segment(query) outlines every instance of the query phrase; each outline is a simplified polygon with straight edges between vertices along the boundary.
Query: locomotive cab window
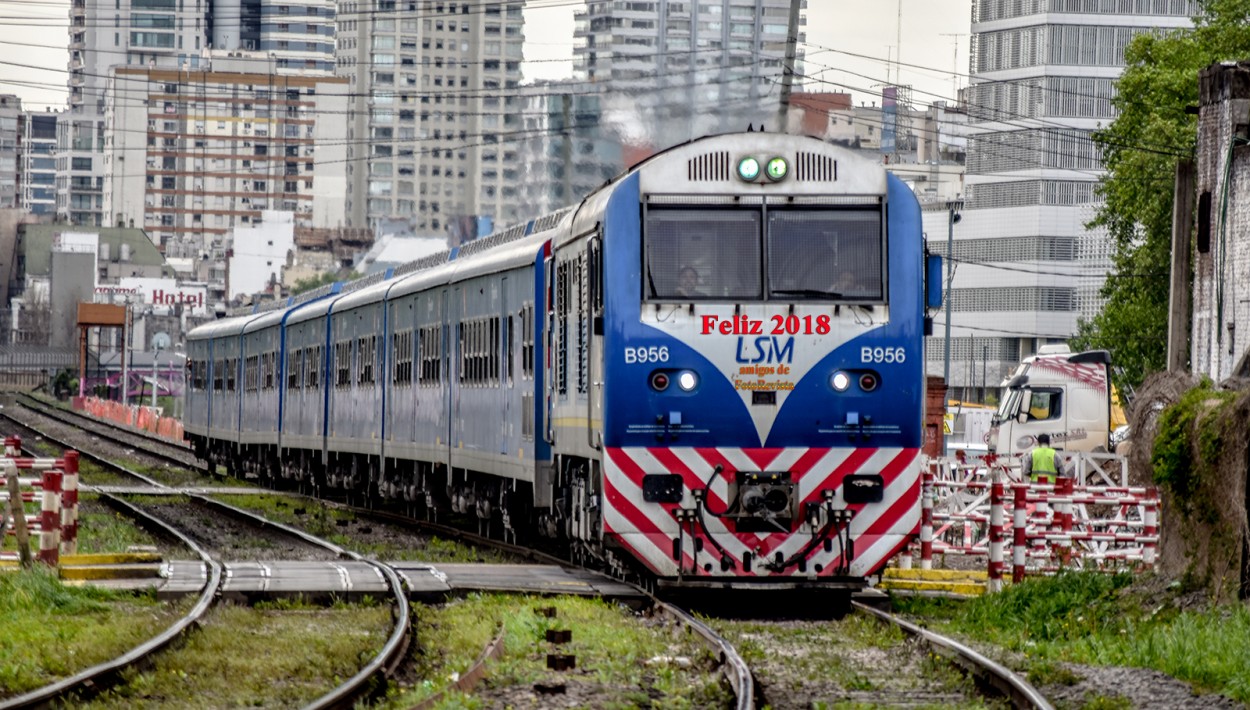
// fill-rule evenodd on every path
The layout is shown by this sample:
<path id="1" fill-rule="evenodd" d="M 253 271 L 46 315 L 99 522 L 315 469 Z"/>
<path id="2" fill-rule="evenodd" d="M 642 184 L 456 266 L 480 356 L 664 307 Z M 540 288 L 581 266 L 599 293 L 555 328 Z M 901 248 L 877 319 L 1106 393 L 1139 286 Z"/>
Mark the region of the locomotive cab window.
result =
<path id="1" fill-rule="evenodd" d="M 768 281 L 770 298 L 821 299 L 880 302 L 884 299 L 882 219 L 880 210 L 854 209 L 836 210 L 776 209 L 768 212 Z"/>
<path id="2" fill-rule="evenodd" d="M 803 300 L 878 303 L 885 301 L 886 287 L 884 275 L 885 251 L 883 212 L 879 205 L 833 206 L 782 206 L 766 205 L 710 207 L 648 205 L 645 212 L 644 250 L 645 254 L 644 297 L 651 301 L 724 301 Z"/>
<path id="3" fill-rule="evenodd" d="M 757 300 L 761 298 L 761 213 L 758 209 L 670 208 L 651 207 L 647 212 L 645 240 L 646 262 L 644 292 L 650 300 Z"/>

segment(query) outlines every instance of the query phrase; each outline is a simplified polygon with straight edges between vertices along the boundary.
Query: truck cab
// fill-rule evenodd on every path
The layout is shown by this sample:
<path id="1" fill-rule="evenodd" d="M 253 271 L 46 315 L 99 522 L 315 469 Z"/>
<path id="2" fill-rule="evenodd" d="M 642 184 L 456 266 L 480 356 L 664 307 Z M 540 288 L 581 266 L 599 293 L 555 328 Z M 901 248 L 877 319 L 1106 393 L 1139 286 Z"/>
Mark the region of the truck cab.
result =
<path id="1" fill-rule="evenodd" d="M 1038 434 L 1049 433 L 1052 447 L 1070 452 L 1108 450 L 1111 416 L 1110 354 L 1104 350 L 1071 353 L 1066 345 L 1041 347 L 1038 354 L 1024 360 L 1004 382 L 1000 405 L 993 418 L 987 441 L 991 452 L 1001 455 L 1016 455 L 1034 447 Z"/>

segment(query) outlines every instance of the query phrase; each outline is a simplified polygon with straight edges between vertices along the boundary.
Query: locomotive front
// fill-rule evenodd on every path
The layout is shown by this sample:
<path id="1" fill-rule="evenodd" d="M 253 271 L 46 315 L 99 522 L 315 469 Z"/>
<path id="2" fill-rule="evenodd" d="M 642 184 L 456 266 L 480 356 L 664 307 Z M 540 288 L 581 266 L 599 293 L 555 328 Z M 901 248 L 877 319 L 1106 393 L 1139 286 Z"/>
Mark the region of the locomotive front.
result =
<path id="1" fill-rule="evenodd" d="M 604 539 L 641 562 L 666 585 L 694 586 L 749 582 L 793 586 L 858 586 L 910 540 L 919 528 L 919 477 L 924 377 L 924 252 L 918 203 L 910 190 L 878 165 L 816 139 L 759 133 L 711 137 L 680 146 L 647 161 L 614 187 L 602 208 L 603 289 L 602 356 L 601 448 Z"/>

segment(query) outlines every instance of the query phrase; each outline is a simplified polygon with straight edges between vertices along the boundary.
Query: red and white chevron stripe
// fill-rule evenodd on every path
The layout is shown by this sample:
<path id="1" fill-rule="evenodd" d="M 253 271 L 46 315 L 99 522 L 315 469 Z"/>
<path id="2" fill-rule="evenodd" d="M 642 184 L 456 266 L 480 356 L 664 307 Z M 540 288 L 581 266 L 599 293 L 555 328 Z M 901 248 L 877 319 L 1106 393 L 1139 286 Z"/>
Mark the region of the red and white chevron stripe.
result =
<path id="1" fill-rule="evenodd" d="M 811 532 L 796 521 L 792 532 L 742 533 L 729 529 L 734 524 L 704 512 L 706 527 L 714 541 L 739 563 L 733 570 L 721 571 L 716 546 L 696 527 L 699 536 L 703 538 L 703 551 L 698 554 L 699 572 L 694 572 L 693 546 L 687 524 L 681 573 L 673 556 L 673 541 L 680 534 L 673 510 L 694 505 L 690 490 L 707 487 L 707 506 L 714 511 L 726 510 L 729 501 L 729 483 L 737 471 L 790 471 L 797 487 L 801 511 L 805 502 L 821 500 L 823 490 L 838 490 L 845 476 L 857 473 L 882 474 L 885 485 L 883 502 L 848 506 L 856 512 L 850 527 L 855 549 L 849 570 L 852 576 L 867 576 L 880 568 L 918 532 L 920 519 L 920 468 L 917 448 L 756 448 L 630 447 L 607 449 L 605 460 L 605 532 L 661 577 L 692 576 L 727 577 L 832 575 L 844 553 L 836 539 L 830 552 L 820 545 L 807 556 L 807 572 L 792 568 L 773 574 L 756 562 L 749 573 L 741 569 L 742 554 L 749 551 L 757 558 L 772 558 L 779 552 L 787 559 L 811 542 Z M 686 498 L 681 504 L 644 502 L 641 490 L 644 474 L 681 474 L 685 483 Z"/>

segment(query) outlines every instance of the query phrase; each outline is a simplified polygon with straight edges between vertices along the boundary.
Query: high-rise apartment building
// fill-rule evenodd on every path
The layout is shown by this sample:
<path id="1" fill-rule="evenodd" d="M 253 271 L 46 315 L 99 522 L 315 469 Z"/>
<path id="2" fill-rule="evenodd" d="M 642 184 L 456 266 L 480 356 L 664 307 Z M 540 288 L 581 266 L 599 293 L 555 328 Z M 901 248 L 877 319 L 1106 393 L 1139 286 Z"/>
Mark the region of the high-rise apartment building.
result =
<path id="1" fill-rule="evenodd" d="M 118 65 L 171 67 L 198 62 L 198 53 L 203 49 L 209 0 L 71 0 L 69 32 L 69 110 L 58 122 L 57 214 L 59 219 L 75 224 L 98 225 L 103 223 L 103 168 L 105 89 L 110 67 Z"/>
<path id="2" fill-rule="evenodd" d="M 610 3 L 590 2 L 576 14 L 574 58 L 577 75 L 589 83 L 584 90 L 603 94 L 609 128 L 625 143 L 662 148 L 708 133 L 746 129 L 749 123 L 780 131 L 781 84 L 792 20 L 798 43 L 806 39 L 799 29 L 805 22 L 806 0 L 631 0 Z"/>
<path id="3" fill-rule="evenodd" d="M 366 0 L 340 2 L 338 17 L 338 74 L 350 78 L 350 90 L 356 101 L 348 136 L 348 224 L 358 226 L 391 219 L 409 221 L 418 232 L 468 234 L 464 226 L 479 217 L 499 218 L 504 205 L 516 195 L 517 187 L 504 178 L 505 168 L 516 163 L 520 133 L 520 99 L 515 96 L 521 77 L 523 31 L 522 2 L 450 2 L 442 0 Z"/>
<path id="4" fill-rule="evenodd" d="M 272 73 L 298 72 L 328 74 L 333 70 L 335 22 L 334 0 L 70 0 L 69 111 L 59 120 L 57 198 L 58 218 L 77 224 L 101 224 L 111 222 L 104 213 L 103 195 L 105 175 L 103 166 L 106 90 L 112 67 L 124 67 L 200 71 L 207 48 L 260 51 L 270 58 Z"/>
<path id="5" fill-rule="evenodd" d="M 19 180 L 19 159 L 22 133 L 21 129 L 22 111 L 20 98 L 11 94 L 0 94 L 0 209 L 9 209 L 19 207 L 21 199 Z"/>
<path id="6" fill-rule="evenodd" d="M 1091 132 L 1114 119 L 1114 83 L 1124 69 L 1124 48 L 1136 34 L 1190 27 L 1195 3 L 1184 0 L 972 0 L 971 85 L 965 93 L 969 118 L 966 187 L 959 223 L 953 228 L 954 283 L 948 295 L 951 310 L 950 387 L 994 388 L 1011 366 L 1046 342 L 1065 339 L 1076 332 L 1079 318 L 1092 316 L 1102 306 L 1098 294 L 1110 264 L 1110 245 L 1106 233 L 1086 226 L 1097 212 L 1095 188 L 1103 169 Z M 938 317 L 939 326 L 928 350 L 930 374 L 941 374 L 944 368 L 943 316 Z M 931 243 L 948 238 L 949 210 L 925 213 Z"/>
<path id="7" fill-rule="evenodd" d="M 524 221 L 573 204 L 616 175 L 624 161 L 621 144 L 602 129 L 602 96 L 584 91 L 584 83 L 575 81 L 541 83 L 528 87 L 523 109 L 525 138 L 518 163 L 506 167 L 504 178 L 523 187 L 516 200 L 504 207 L 501 224 L 509 224 Z"/>
<path id="8" fill-rule="evenodd" d="M 281 2 L 270 0 L 213 0 L 209 18 L 212 49 L 256 51 L 274 55 L 275 69 L 333 73 L 335 63 L 336 9 L 334 0 L 292 0 Z"/>
<path id="9" fill-rule="evenodd" d="M 142 227 L 169 257 L 216 261 L 224 255 L 226 237 L 232 228 L 252 225 L 265 209 L 292 212 L 299 227 L 342 227 L 347 164 L 346 147 L 347 80 L 338 77 L 268 74 L 268 57 L 235 53 L 218 57 L 214 52 L 201 72 L 125 67 L 115 69 L 106 107 L 108 144 L 103 160 L 107 177 L 104 192 L 109 225 Z"/>
<path id="10" fill-rule="evenodd" d="M 54 217 L 56 212 L 56 171 L 57 123 L 63 113 L 55 111 L 25 111 L 22 115 L 22 147 L 19 170 L 21 174 L 20 203 L 21 208 L 35 215 Z"/>

